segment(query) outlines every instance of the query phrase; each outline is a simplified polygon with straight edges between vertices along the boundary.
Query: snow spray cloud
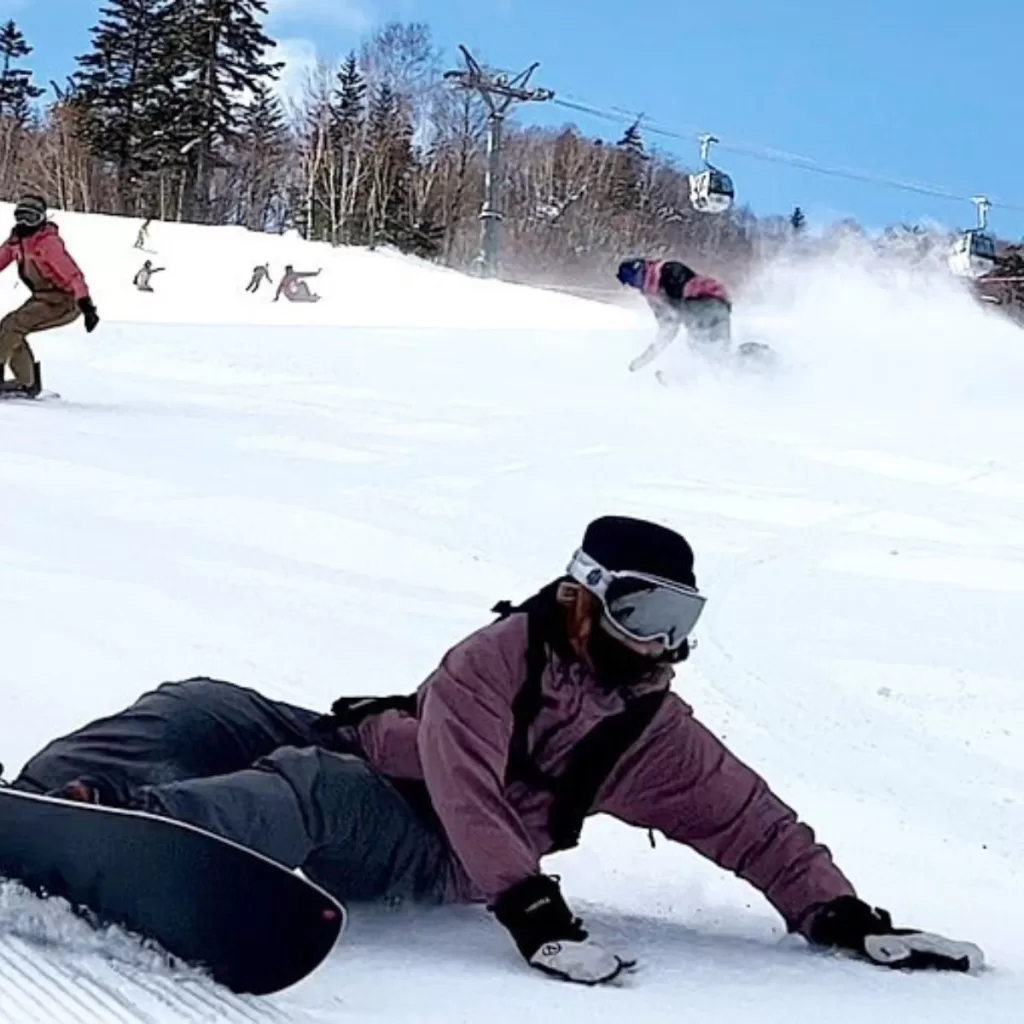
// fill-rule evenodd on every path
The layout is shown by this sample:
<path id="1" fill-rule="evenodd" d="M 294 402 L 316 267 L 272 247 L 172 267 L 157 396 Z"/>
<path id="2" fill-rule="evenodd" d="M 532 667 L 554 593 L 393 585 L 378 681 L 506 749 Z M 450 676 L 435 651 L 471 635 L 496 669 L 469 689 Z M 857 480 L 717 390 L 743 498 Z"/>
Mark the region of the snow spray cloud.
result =
<path id="1" fill-rule="evenodd" d="M 952 278 L 938 258 L 926 264 L 897 256 L 880 257 L 863 242 L 849 242 L 824 256 L 781 258 L 769 266 L 737 296 L 736 340 L 759 339 L 774 346 L 792 368 L 782 388 L 793 397 L 863 406 L 878 412 L 947 412 L 950 406 L 1016 406 L 1024 392 L 1024 331 L 994 309 L 977 301 L 962 283 Z"/>

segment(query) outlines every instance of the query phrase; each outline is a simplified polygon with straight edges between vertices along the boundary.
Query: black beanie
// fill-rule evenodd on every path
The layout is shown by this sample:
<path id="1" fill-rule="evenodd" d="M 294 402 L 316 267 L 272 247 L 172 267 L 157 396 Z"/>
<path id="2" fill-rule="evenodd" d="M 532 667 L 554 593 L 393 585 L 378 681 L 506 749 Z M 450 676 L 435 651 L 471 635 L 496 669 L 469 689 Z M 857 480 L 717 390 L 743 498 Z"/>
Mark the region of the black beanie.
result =
<path id="1" fill-rule="evenodd" d="M 650 574 L 691 587 L 696 587 L 693 550 L 683 536 L 668 528 L 645 520 L 618 516 L 606 516 L 593 521 L 586 530 L 582 545 L 583 552 L 609 571 L 632 571 Z"/>

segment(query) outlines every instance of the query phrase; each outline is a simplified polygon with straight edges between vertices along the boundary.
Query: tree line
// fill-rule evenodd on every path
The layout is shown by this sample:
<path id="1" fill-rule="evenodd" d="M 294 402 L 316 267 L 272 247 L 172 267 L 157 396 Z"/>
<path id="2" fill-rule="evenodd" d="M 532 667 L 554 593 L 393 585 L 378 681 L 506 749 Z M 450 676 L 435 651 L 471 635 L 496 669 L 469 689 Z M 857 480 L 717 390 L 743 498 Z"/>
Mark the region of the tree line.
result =
<path id="1" fill-rule="evenodd" d="M 443 81 L 443 54 L 424 23 L 391 23 L 375 31 L 337 66 L 322 64 L 310 70 L 298 94 L 283 99 L 277 86 L 283 66 L 265 29 L 267 0 L 107 0 L 70 77 L 44 90 L 31 73 L 32 48 L 13 21 L 0 29 L 0 199 L 31 188 L 62 209 L 209 224 L 232 224 L 265 231 L 297 230 L 307 239 L 354 245 L 387 245 L 468 270 L 478 258 L 486 153 L 486 109 L 477 95 Z M 689 168 L 646 145 L 640 123 L 609 139 L 589 137 L 570 124 L 552 130 L 513 123 L 506 126 L 503 273 L 508 277 L 583 286 L 610 279 L 611 269 L 625 255 L 678 256 L 735 282 L 770 256 L 801 241 L 806 221 L 799 206 L 786 216 L 757 217 L 745 205 L 715 216 L 695 212 L 689 202 Z M 880 244 L 898 249 L 930 247 L 917 227 L 892 231 Z M 861 229 L 844 221 L 810 243 L 816 249 L 840 244 Z"/>

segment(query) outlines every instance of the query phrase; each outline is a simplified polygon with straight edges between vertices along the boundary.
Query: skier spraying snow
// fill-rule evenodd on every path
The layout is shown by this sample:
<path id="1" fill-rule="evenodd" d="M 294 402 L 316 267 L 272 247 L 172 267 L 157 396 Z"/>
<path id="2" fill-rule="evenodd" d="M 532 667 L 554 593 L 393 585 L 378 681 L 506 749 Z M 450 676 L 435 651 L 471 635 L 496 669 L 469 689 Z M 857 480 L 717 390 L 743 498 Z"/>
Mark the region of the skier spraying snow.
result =
<path id="1" fill-rule="evenodd" d="M 682 262 L 632 259 L 620 264 L 616 275 L 621 284 L 640 290 L 647 300 L 657 320 L 658 330 L 655 341 L 639 356 L 630 363 L 629 370 L 634 372 L 649 364 L 675 340 L 681 328 L 685 326 L 691 346 L 721 355 L 728 354 L 731 342 L 731 302 L 723 285 L 714 278 L 698 274 Z"/>
<path id="2" fill-rule="evenodd" d="M 11 236 L 0 248 L 0 272 L 17 261 L 19 275 L 31 293 L 30 298 L 18 309 L 6 315 L 0 323 L 0 371 L 5 364 L 10 366 L 15 380 L 2 384 L 3 390 L 20 392 L 29 395 L 38 394 L 40 386 L 38 367 L 28 340 L 28 335 L 68 325 L 83 315 L 86 330 L 91 333 L 99 323 L 99 318 L 81 270 L 65 248 L 56 225 L 48 221 L 46 201 L 36 195 L 27 195 L 18 202 L 14 212 L 15 225 Z"/>
<path id="3" fill-rule="evenodd" d="M 505 928 L 527 965 L 563 980 L 591 985 L 610 981 L 636 964 L 591 938 L 565 901 L 558 880 L 542 871 L 543 856 L 578 845 L 585 818 L 603 812 L 686 845 L 760 889 L 794 933 L 884 967 L 969 971 L 983 966 L 980 948 L 935 934 L 894 927 L 889 914 L 861 900 L 828 851 L 756 773 L 734 756 L 670 687 L 674 671 L 690 654 L 690 638 L 706 601 L 696 586 L 693 549 L 679 533 L 643 520 L 608 516 L 591 523 L 564 573 L 520 606 L 497 605 L 499 619 L 455 645 L 415 693 L 391 697 L 342 697 L 327 717 L 225 682 L 201 678 L 165 684 L 123 711 L 54 741 L 28 762 L 13 785 L 20 789 L 167 815 L 234 840 L 303 873 L 343 901 L 483 902 Z"/>

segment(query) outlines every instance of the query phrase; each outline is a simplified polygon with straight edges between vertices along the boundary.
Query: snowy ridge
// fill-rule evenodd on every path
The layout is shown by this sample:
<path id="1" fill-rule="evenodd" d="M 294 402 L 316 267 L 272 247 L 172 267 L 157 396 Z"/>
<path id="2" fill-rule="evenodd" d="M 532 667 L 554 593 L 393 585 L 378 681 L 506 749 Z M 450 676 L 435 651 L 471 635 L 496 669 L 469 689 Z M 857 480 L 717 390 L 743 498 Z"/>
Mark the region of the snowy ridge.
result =
<path id="1" fill-rule="evenodd" d="M 45 1004 L 55 1020 L 290 1020 L 313 1023 L 559 1020 L 790 1024 L 795 1016 L 852 1024 L 877 1017 L 905 1022 L 1018 1022 L 1024 987 L 1019 921 L 1024 920 L 1024 705 L 1018 637 L 1024 610 L 1024 354 L 1020 334 L 941 282 L 878 281 L 858 267 L 814 268 L 739 306 L 738 327 L 777 346 L 791 369 L 776 380 L 735 380 L 695 367 L 680 348 L 668 355 L 687 382 L 669 389 L 624 369 L 649 338 L 649 323 L 632 312 L 458 277 L 383 254 L 337 253 L 350 305 L 332 300 L 299 330 L 305 310 L 243 296 L 215 307 L 205 290 L 192 302 L 157 277 L 155 296 L 136 296 L 124 285 L 136 224 L 67 219 L 78 258 L 103 290 L 104 327 L 88 339 L 77 325 L 38 342 L 49 384 L 66 397 L 61 403 L 0 406 L 0 616 L 7 641 L 0 669 L 0 757 L 12 771 L 51 736 L 118 708 L 161 681 L 206 672 L 320 709 L 342 693 L 407 692 L 454 641 L 485 621 L 495 599 L 524 597 L 561 571 L 589 517 L 615 509 L 678 525 L 696 546 L 698 581 L 710 598 L 697 649 L 676 685 L 698 714 L 810 821 L 866 898 L 891 909 L 897 921 L 980 942 L 994 966 L 981 977 L 906 976 L 807 951 L 754 890 L 682 849 L 606 819 L 589 822 L 580 849 L 546 861 L 598 939 L 639 957 L 642 970 L 617 990 L 577 990 L 525 970 L 506 936 L 481 908 L 355 912 L 337 954 L 304 983 L 269 1000 L 241 1001 L 146 959 L 144 950 L 116 953 L 113 964 L 82 947 L 36 954 L 41 928 L 30 912 L 0 922 L 0 1021 Z M 152 246 L 191 258 L 189 273 L 214 280 L 229 259 L 240 291 L 256 256 L 236 232 L 155 225 Z M 421 327 L 377 270 L 400 265 L 420 303 Z"/>
<path id="2" fill-rule="evenodd" d="M 303 241 L 296 235 L 270 235 L 234 227 L 211 227 L 159 222 L 152 223 L 144 250 L 133 247 L 142 221 L 116 217 L 57 212 L 52 216 L 73 256 L 80 262 L 102 318 L 107 322 L 286 325 L 434 328 L 477 328 L 483 323 L 510 329 L 628 329 L 637 325 L 637 313 L 556 293 L 470 277 L 386 248 L 375 252 Z M 286 263 L 301 271 L 323 271 L 307 282 L 322 301 L 311 305 L 272 300 Z M 152 277 L 153 294 L 139 293 L 131 283 L 146 259 L 162 271 Z M 274 285 L 264 283 L 256 295 L 245 293 L 253 267 L 268 262 Z M 0 283 L 0 296 L 23 297 L 25 292 L 12 270 Z M 14 207 L 0 202 L 0 224 L 10 223 Z"/>

